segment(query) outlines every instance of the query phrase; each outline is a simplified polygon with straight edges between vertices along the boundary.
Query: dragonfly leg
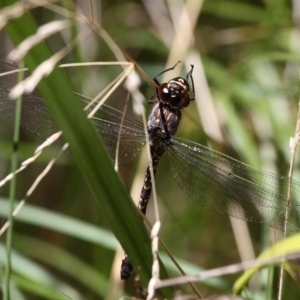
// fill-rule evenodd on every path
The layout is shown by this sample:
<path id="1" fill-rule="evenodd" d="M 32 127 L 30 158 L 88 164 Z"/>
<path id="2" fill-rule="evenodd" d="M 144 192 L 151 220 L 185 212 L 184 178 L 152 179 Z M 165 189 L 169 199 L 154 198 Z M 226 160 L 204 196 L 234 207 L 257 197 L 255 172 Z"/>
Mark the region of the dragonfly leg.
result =
<path id="1" fill-rule="evenodd" d="M 174 66 L 165 70 L 161 72 L 153 78 L 153 80 L 158 87 L 160 84 L 157 78 L 161 75 L 169 71 L 174 70 L 176 66 L 180 63 L 182 62 L 178 61 Z"/>

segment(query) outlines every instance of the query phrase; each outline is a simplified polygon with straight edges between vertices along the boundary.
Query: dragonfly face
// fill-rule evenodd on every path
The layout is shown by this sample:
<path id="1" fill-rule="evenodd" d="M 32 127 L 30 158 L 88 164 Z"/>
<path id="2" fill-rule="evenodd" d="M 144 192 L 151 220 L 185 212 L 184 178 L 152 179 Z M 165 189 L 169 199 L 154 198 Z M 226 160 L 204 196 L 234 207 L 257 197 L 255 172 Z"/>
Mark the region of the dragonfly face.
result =
<path id="1" fill-rule="evenodd" d="M 188 93 L 190 89 L 188 82 L 183 78 L 178 77 L 169 81 L 168 83 L 164 83 L 160 85 L 157 89 L 157 93 L 159 101 L 165 105 L 167 104 L 173 109 L 181 109 L 187 107 L 190 103 L 191 99 Z"/>
<path id="2" fill-rule="evenodd" d="M 191 71 L 187 74 L 187 78 L 185 79 L 181 77 L 177 77 L 172 79 L 166 83 L 159 83 L 157 77 L 167 71 L 174 69 L 177 64 L 172 68 L 168 69 L 162 72 L 154 78 L 155 83 L 157 84 L 156 93 L 153 98 L 149 102 L 150 103 L 157 101 L 161 103 L 164 107 L 168 107 L 172 109 L 182 109 L 186 107 L 190 104 L 190 101 L 194 100 L 194 85 L 192 76 L 193 68 L 193 64 L 191 67 Z M 191 84 L 192 87 L 190 87 L 190 82 Z M 190 91 L 192 93 L 190 96 Z"/>

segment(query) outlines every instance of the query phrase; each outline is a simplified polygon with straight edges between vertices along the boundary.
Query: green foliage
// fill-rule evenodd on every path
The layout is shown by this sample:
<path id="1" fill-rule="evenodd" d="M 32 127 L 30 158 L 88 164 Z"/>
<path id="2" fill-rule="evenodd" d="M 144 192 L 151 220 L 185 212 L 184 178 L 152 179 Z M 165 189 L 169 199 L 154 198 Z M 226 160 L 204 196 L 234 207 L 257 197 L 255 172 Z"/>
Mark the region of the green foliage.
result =
<path id="1" fill-rule="evenodd" d="M 0 2 L 0 21 L 7 22 L 0 37 L 0 57 L 6 58 L 9 52 L 45 24 L 54 20 L 69 20 L 70 26 L 50 36 L 31 48 L 24 58 L 25 65 L 33 72 L 37 65 L 63 49 L 67 50 L 60 58 L 61 63 L 118 61 L 121 54 L 120 49 L 128 55 L 152 78 L 162 70 L 181 59 L 181 67 L 195 64 L 196 101 L 183 111 L 183 120 L 177 135 L 206 145 L 255 167 L 287 176 L 290 162 L 289 140 L 294 134 L 297 115 L 299 60 L 299 17 L 295 7 L 288 1 L 243 1 L 213 0 L 205 1 L 191 0 L 184 3 L 191 25 L 181 20 L 181 2 L 148 1 L 94 1 L 75 7 L 73 1 L 55 2 L 16 14 L 10 6 L 22 3 L 5 0 Z M 129 196 L 129 190 L 137 181 L 138 190 L 133 198 L 137 201 L 147 159 L 143 157 L 138 167 L 136 160 L 120 167 L 119 177 L 115 172 L 98 136 L 76 101 L 73 91 L 92 97 L 102 91 L 123 70 L 118 66 L 90 66 L 62 70 L 57 68 L 39 84 L 39 91 L 45 100 L 50 112 L 72 149 L 73 157 L 63 156 L 29 198 L 16 219 L 13 230 L 11 294 L 13 299 L 116 299 L 123 295 L 135 295 L 133 278 L 122 287 L 119 283 L 119 262 L 114 272 L 113 264 L 116 242 L 109 231 L 113 233 L 132 260 L 136 272 L 141 275 L 142 285 L 146 289 L 150 277 L 152 260 L 149 236 Z M 166 162 L 162 160 L 156 180 L 162 226 L 160 236 L 176 256 L 181 257 L 180 261 L 187 273 L 219 267 L 240 261 L 240 255 L 245 259 L 253 258 L 251 246 L 257 256 L 270 246 L 274 233 L 263 225 L 249 223 L 251 244 L 243 251 L 236 246 L 245 244 L 247 232 L 234 235 L 227 217 L 213 214 L 191 201 L 174 183 Z M 277 293 L 277 272 L 265 274 L 257 268 L 245 273 L 244 278 L 257 274 L 258 285 L 248 285 L 247 295 L 252 299 L 273 299 Z M 17 200 L 23 199 L 28 189 L 50 159 L 45 153 L 41 160 L 17 176 Z M 238 274 L 226 278 L 220 277 L 211 282 L 204 281 L 196 285 L 203 296 L 230 293 Z M 0 115 L 1 152 L 0 171 L 1 179 L 10 173 L 7 142 L 11 137 L 9 123 Z M 293 275 L 294 266 L 287 266 L 285 298 L 298 300 L 300 292 Z M 127 92 L 121 85 L 109 98 L 109 105 L 123 110 Z M 143 78 L 141 90 L 148 100 L 154 93 L 153 87 Z M 1 238 L 1 279 L 4 273 L 4 234 Z M 23 130 L 21 141 L 26 146 L 34 139 Z M 174 289 L 166 289 L 159 292 L 170 300 Z M 247 288 L 248 280 L 237 281 L 239 291 Z M 164 264 L 172 276 L 179 275 L 164 259 Z M 1 190 L 2 197 L 8 197 L 8 189 L 5 185 Z M 21 151 L 20 160 L 30 157 L 27 151 Z M 190 287 L 180 286 L 183 293 L 191 293 Z M 152 201 L 147 215 L 153 220 Z M 175 77 L 180 70 L 179 65 L 169 77 Z M 161 277 L 169 277 L 162 264 Z M 299 170 L 295 168 L 294 179 L 299 179 Z M 6 206 L 1 199 L 1 216 Z"/>

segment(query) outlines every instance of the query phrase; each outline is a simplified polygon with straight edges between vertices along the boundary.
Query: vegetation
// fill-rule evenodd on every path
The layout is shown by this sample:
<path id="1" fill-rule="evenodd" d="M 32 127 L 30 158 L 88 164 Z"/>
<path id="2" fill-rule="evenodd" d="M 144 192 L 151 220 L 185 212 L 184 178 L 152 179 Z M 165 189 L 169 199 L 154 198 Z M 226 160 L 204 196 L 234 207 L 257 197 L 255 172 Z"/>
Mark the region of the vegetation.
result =
<path id="1" fill-rule="evenodd" d="M 125 254 L 117 245 L 119 240 L 141 278 L 141 286 L 146 289 L 151 276 L 152 258 L 149 238 L 129 195 L 137 202 L 147 164 L 146 151 L 131 162 L 120 166 L 117 175 L 104 150 L 100 139 L 76 102 L 74 91 L 92 98 L 105 89 L 123 70 L 124 65 L 96 66 L 92 62 L 118 62 L 128 60 L 135 61 L 141 80 L 139 91 L 149 100 L 154 93 L 153 83 L 144 74 L 152 78 L 178 61 L 182 63 L 159 79 L 163 82 L 180 75 L 184 76 L 193 63 L 196 100 L 183 113 L 183 119 L 177 135 L 207 146 L 257 168 L 288 176 L 290 165 L 290 137 L 295 135 L 298 109 L 299 47 L 299 14 L 296 1 L 243 0 L 131 1 L 22 1 L 5 0 L 0 2 L 0 57 L 7 58 L 9 53 L 29 37 L 42 38 L 37 44 L 30 47 L 22 62 L 32 72 L 42 62 L 56 54 L 57 64 L 90 62 L 88 66 L 56 69 L 39 83 L 38 90 L 45 100 L 53 118 L 69 143 L 73 155 L 62 154 L 52 169 L 36 188 L 16 217 L 10 232 L 12 240 L 7 232 L 0 237 L 0 274 L 3 281 L 3 296 L 8 299 L 5 267 L 10 259 L 5 253 L 7 240 L 12 242 L 11 256 L 10 299 L 118 299 L 122 296 L 138 296 L 133 274 L 123 285 L 120 281 L 120 263 Z M 167 157 L 160 162 L 156 184 L 161 227 L 159 235 L 188 275 L 260 257 L 272 258 L 272 248 L 281 238 L 282 233 L 264 225 L 231 220 L 225 215 L 214 214 L 194 202 L 177 186 L 168 169 Z M 202 297 L 240 292 L 247 299 L 274 299 L 278 296 L 279 260 L 265 268 L 247 269 L 243 278 L 240 272 L 225 276 L 219 276 L 194 283 Z M 33 182 L 57 152 L 48 148 L 38 160 L 17 176 L 15 192 L 16 201 L 23 199 Z M 13 126 L 1 113 L 0 118 L 0 179 L 10 173 L 10 154 Z M 286 264 L 283 288 L 284 299 L 299 299 L 300 292 L 297 274 L 297 262 Z M 22 129 L 18 163 L 31 156 L 41 140 Z M 127 101 L 129 90 L 121 83 L 108 99 L 109 105 L 122 111 Z M 9 209 L 9 184 L 1 188 L 0 210 L 2 227 L 6 220 Z M 183 294 L 195 294 L 189 285 L 177 285 L 157 291 L 159 297 L 172 298 L 178 289 Z M 181 275 L 162 250 L 161 278 Z M 295 232 L 292 239 L 278 244 L 279 251 L 299 251 L 299 237 Z M 41 26 L 55 20 L 66 21 L 52 26 L 57 31 L 46 36 Z M 152 200 L 146 216 L 154 223 L 155 219 Z M 293 179 L 300 181 L 297 159 L 294 165 Z M 128 105 L 128 114 L 133 114 L 132 105 Z M 148 113 L 153 106 L 145 104 Z"/>

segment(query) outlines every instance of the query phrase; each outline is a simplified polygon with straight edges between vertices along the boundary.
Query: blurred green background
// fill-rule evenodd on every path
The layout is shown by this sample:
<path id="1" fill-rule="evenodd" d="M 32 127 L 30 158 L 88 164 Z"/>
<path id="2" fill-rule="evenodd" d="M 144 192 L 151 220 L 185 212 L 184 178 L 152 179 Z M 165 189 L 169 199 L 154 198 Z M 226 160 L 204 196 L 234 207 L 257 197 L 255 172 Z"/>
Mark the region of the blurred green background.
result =
<path id="1" fill-rule="evenodd" d="M 287 176 L 290 158 L 289 139 L 294 135 L 297 117 L 300 40 L 300 8 L 297 1 L 268 0 L 236 1 L 217 0 L 201 1 L 196 0 L 180 1 L 57 1 L 50 5 L 33 8 L 28 11 L 40 26 L 54 20 L 70 20 L 72 26 L 47 38 L 46 42 L 55 54 L 80 33 L 82 38 L 61 61 L 61 63 L 117 61 L 116 50 L 111 48 L 110 39 L 129 56 L 152 78 L 166 68 L 174 65 L 179 60 L 183 62 L 174 71 L 166 74 L 163 80 L 186 74 L 190 64 L 195 64 L 194 75 L 196 101 L 183 111 L 183 120 L 176 135 L 205 145 L 257 168 Z M 86 182 L 71 157 L 64 154 L 30 197 L 24 209 L 24 219 L 16 222 L 14 228 L 13 248 L 21 260 L 13 274 L 13 290 L 15 299 L 113 299 L 117 299 L 122 295 L 135 296 L 134 276 L 124 284 L 119 282 L 119 262 L 115 262 L 115 240 L 101 235 L 100 229 L 111 229 L 110 221 L 90 192 Z M 162 223 L 160 235 L 174 255 L 190 263 L 194 270 L 215 268 L 253 258 L 279 239 L 281 233 L 262 225 L 231 222 L 228 217 L 211 213 L 192 201 L 176 184 L 169 172 L 167 159 L 161 160 L 156 180 L 159 210 Z M 90 66 L 83 68 L 73 68 L 67 71 L 76 92 L 93 98 L 123 70 L 117 66 Z M 271 269 L 259 274 L 245 289 L 250 299 L 274 299 L 277 292 L 278 269 Z M 147 163 L 144 152 L 140 157 L 120 168 L 119 175 L 127 190 L 132 193 L 137 201 Z M 0 178 L 9 174 L 13 124 L 0 114 Z M 49 148 L 39 160 L 17 177 L 17 199 L 21 200 L 32 183 L 57 150 Z M 196 283 L 198 290 L 205 297 L 216 294 L 230 294 L 239 273 L 208 282 Z M 31 156 L 40 139 L 22 129 L 20 161 Z M 122 110 L 128 92 L 121 85 L 108 100 L 109 105 Z M 287 276 L 285 283 L 285 299 L 300 299 L 299 283 Z M 0 57 L 5 58 L 14 46 L 4 27 L 0 32 Z M 153 87 L 141 76 L 141 91 L 147 100 L 154 94 Z M 4 186 L 1 191 L 3 209 L 9 186 Z M 153 204 L 151 200 L 147 214 L 150 220 L 154 220 Z M 177 285 L 175 289 L 190 294 L 191 288 Z M 7 16 L 15 11 L 2 8 L 0 17 Z M 299 180 L 299 165 L 296 160 L 294 178 Z M 148 113 L 152 107 L 144 103 Z M 86 22 L 93 19 L 95 27 Z M 84 222 L 94 227 L 86 227 L 80 222 Z M 2 235 L 1 248 L 6 243 Z M 171 276 L 180 274 L 170 270 Z M 8 18 L 8 23 L 19 17 Z M 123 251 L 119 251 L 119 257 L 123 258 Z M 1 215 L 1 225 L 6 221 Z M 38 215 L 44 216 L 35 221 Z"/>

